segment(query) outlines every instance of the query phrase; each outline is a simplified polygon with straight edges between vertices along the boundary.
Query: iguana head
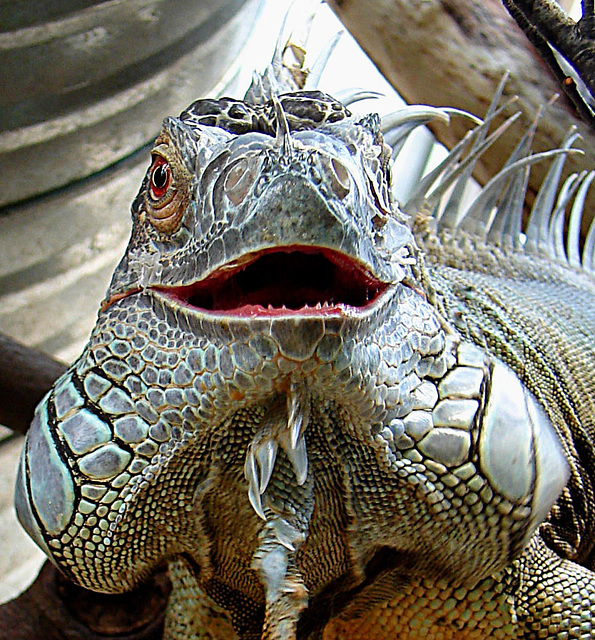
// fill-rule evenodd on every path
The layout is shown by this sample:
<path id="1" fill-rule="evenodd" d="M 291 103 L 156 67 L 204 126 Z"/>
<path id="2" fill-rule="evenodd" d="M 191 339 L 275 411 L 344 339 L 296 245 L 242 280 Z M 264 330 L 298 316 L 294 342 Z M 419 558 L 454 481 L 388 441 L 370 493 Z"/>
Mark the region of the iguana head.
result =
<path id="1" fill-rule="evenodd" d="M 197 101 L 178 118 L 168 118 L 152 150 L 150 166 L 134 204 L 131 242 L 115 274 L 86 351 L 39 408 L 22 461 L 17 497 L 20 520 L 49 555 L 75 579 L 93 590 L 117 591 L 134 586 L 160 562 L 184 560 L 190 582 L 213 603 L 228 610 L 237 631 L 249 610 L 254 612 L 250 625 L 294 625 L 307 600 L 334 589 L 346 593 L 386 569 L 473 582 L 502 568 L 521 552 L 566 481 L 566 464 L 546 416 L 515 375 L 484 352 L 461 340 L 426 298 L 410 227 L 389 198 L 389 156 L 375 115 L 355 119 L 339 102 L 321 93 L 296 92 L 256 104 L 235 100 Z"/>
<path id="2" fill-rule="evenodd" d="M 354 118 L 339 102 L 321 92 L 296 92 L 257 105 L 229 99 L 197 101 L 177 118 L 168 118 L 152 150 L 152 162 L 133 210 L 133 234 L 127 253 L 117 269 L 106 302 L 146 289 L 210 316 L 345 316 L 374 303 L 389 288 L 405 276 L 398 262 L 406 262 L 412 238 L 403 218 L 392 212 L 388 194 L 390 149 L 383 143 L 378 116 Z"/>

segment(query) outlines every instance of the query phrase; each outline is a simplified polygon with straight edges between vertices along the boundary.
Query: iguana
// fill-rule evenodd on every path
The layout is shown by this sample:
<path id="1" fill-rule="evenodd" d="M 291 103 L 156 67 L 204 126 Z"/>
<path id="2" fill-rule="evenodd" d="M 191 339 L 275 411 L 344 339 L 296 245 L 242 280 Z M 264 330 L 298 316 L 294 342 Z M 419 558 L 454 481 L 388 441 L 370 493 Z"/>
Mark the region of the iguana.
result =
<path id="1" fill-rule="evenodd" d="M 88 589 L 112 593 L 131 589 L 165 561 L 172 582 L 165 639 L 336 638 L 366 639 L 595 638 L 594 516 L 595 338 L 594 232 L 586 239 L 581 265 L 576 235 L 583 196 L 593 174 L 570 177 L 556 198 L 563 160 L 577 135 L 570 134 L 559 151 L 530 156 L 531 131 L 514 150 L 507 166 L 462 210 L 461 195 L 475 161 L 499 132 L 486 133 L 501 111 L 495 106 L 401 207 L 391 197 L 391 147 L 398 148 L 411 129 L 433 117 L 448 120 L 451 110 L 407 107 L 381 122 L 377 115 L 352 116 L 349 105 L 313 88 L 284 91 L 279 51 L 270 71 L 255 81 L 244 99 L 197 100 L 177 117 L 167 118 L 152 150 L 150 166 L 132 207 L 133 231 L 84 352 L 39 405 L 22 454 L 15 503 L 23 527 L 66 575 Z M 520 227 L 528 165 L 547 158 L 553 162 L 527 225 Z M 565 206 L 579 188 L 569 225 L 567 253 L 562 245 Z"/>

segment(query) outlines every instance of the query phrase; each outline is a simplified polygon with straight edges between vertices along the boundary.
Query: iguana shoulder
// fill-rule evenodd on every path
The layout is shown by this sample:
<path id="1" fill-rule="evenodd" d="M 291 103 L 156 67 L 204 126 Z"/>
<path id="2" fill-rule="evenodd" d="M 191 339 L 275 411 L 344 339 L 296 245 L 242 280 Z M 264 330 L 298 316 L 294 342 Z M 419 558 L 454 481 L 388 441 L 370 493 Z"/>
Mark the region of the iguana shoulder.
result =
<path id="1" fill-rule="evenodd" d="M 456 227 L 445 224 L 422 208 L 414 215 L 413 230 L 424 266 L 422 278 L 429 298 L 450 325 L 462 335 L 510 366 L 538 399 L 550 418 L 563 442 L 572 469 L 570 481 L 541 531 L 552 548 L 561 555 L 592 568 L 595 537 L 595 448 L 595 279 L 590 268 L 589 242 L 585 243 L 584 266 L 567 258 L 565 244 L 569 247 L 568 254 L 580 255 L 579 238 L 566 238 L 559 219 L 557 232 L 553 228 L 553 209 L 542 213 L 550 238 L 539 247 L 529 247 L 514 241 L 510 233 L 502 233 L 497 241 L 488 241 L 487 236 L 494 217 L 507 215 L 501 210 L 485 214 L 482 236 L 465 229 L 465 210 L 460 211 Z M 573 215 L 580 215 L 580 201 Z M 570 176 L 567 185 L 577 178 Z"/>

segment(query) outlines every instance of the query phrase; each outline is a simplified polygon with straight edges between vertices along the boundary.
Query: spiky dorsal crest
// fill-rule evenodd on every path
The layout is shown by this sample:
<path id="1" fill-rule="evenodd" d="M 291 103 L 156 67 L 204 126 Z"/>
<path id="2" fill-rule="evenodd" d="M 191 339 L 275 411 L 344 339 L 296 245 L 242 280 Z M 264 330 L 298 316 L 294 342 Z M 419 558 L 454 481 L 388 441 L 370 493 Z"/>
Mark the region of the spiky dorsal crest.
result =
<path id="1" fill-rule="evenodd" d="M 464 234 L 485 246 L 493 246 L 521 255 L 533 255 L 593 274 L 595 265 L 595 221 L 591 226 L 581 250 L 580 243 L 580 230 L 587 190 L 595 177 L 595 172 L 572 173 L 560 187 L 562 172 L 565 160 L 570 153 L 583 153 L 571 147 L 579 137 L 574 129 L 570 130 L 558 149 L 532 154 L 531 147 L 540 113 L 513 150 L 501 170 L 486 183 L 470 204 L 464 204 L 463 196 L 475 165 L 484 152 L 517 118 L 519 113 L 510 117 L 490 134 L 487 133 L 496 119 L 511 102 L 499 106 L 506 78 L 501 83 L 483 122 L 470 132 L 454 147 L 443 161 L 425 176 L 403 206 L 403 210 L 411 216 L 421 210 L 429 211 L 434 219 L 438 233 L 448 231 L 451 237 Z M 532 164 L 551 160 L 551 165 L 536 196 L 528 221 L 523 225 L 523 209 L 526 198 L 529 173 Z"/>
<path id="2" fill-rule="evenodd" d="M 306 47 L 314 19 L 320 0 L 307 0 L 306 4 L 295 2 L 286 14 L 277 39 L 271 62 L 262 73 L 254 72 L 251 84 L 243 100 L 256 104 L 264 104 L 281 94 L 293 91 L 316 89 L 322 74 L 343 32 L 336 33 L 328 39 L 327 43 L 313 63 L 311 69 L 306 68 Z M 290 32 L 288 26 L 294 25 Z"/>

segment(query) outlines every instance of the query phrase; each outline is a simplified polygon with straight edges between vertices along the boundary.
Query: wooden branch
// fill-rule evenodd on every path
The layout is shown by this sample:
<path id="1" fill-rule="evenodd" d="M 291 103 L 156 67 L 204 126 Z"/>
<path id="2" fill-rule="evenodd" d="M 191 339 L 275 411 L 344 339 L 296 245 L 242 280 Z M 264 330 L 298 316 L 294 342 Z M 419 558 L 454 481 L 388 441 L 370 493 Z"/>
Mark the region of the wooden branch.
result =
<path id="1" fill-rule="evenodd" d="M 534 118 L 540 106 L 547 104 L 554 95 L 563 92 L 559 84 L 499 0 L 344 0 L 330 0 L 330 5 L 384 75 L 409 103 L 423 103 L 438 106 L 455 106 L 480 116 L 484 114 L 497 86 L 506 70 L 511 70 L 511 77 L 505 90 L 505 97 L 516 94 L 519 99 L 513 110 L 520 109 L 523 115 L 517 122 L 484 156 L 475 177 L 484 184 L 501 167 L 513 147 Z M 534 151 L 544 151 L 558 145 L 571 125 L 577 126 L 583 138 L 579 146 L 585 150 L 585 156 L 574 155 L 567 159 L 566 173 L 595 168 L 595 133 L 581 120 L 572 104 L 563 94 L 543 115 L 535 138 Z M 468 126 L 467 122 L 454 119 L 449 127 L 432 127 L 438 139 L 450 148 L 463 136 Z M 528 198 L 530 202 L 547 171 L 547 164 L 543 163 L 532 168 Z M 595 188 L 588 195 L 586 211 L 595 211 Z M 582 232 L 586 233 L 592 213 L 584 216 Z"/>
<path id="2" fill-rule="evenodd" d="M 20 433 L 26 433 L 33 416 L 35 407 L 51 387 L 54 382 L 66 369 L 66 365 L 39 351 L 25 346 L 12 340 L 4 335 L 0 334 L 0 423 Z"/>
<path id="3" fill-rule="evenodd" d="M 46 562 L 34 583 L 17 598 L 0 606 L 0 640 L 158 640 L 162 639 L 167 599 L 171 586 L 165 572 L 157 572 L 143 585 L 131 592 L 118 595 L 108 595 L 91 592 L 75 585 L 62 576 L 52 564 Z"/>

